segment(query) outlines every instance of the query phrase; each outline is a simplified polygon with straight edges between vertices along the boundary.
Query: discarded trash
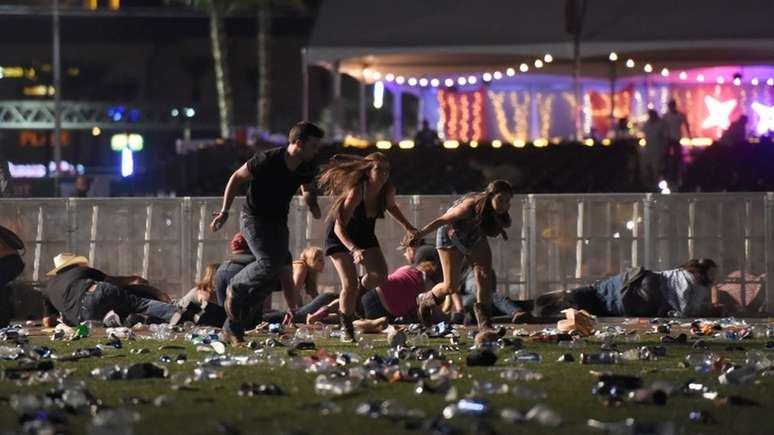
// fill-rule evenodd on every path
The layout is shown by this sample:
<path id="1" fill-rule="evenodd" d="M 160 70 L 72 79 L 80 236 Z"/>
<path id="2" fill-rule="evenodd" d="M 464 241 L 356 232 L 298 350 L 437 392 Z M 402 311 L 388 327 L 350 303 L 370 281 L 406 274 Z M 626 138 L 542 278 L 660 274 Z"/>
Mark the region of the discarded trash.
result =
<path id="1" fill-rule="evenodd" d="M 706 424 L 715 424 L 718 422 L 712 414 L 707 411 L 701 410 L 691 410 L 688 415 L 689 420 L 695 423 Z"/>
<path id="2" fill-rule="evenodd" d="M 584 310 L 578 310 L 570 308 L 562 311 L 565 315 L 566 319 L 558 321 L 557 326 L 557 330 L 564 332 L 575 332 L 582 336 L 588 336 L 592 334 L 596 320 L 594 316 Z"/>
<path id="3" fill-rule="evenodd" d="M 572 354 L 566 353 L 564 354 L 562 354 L 557 360 L 557 362 L 574 362 L 575 360 L 574 356 Z"/>
<path id="4" fill-rule="evenodd" d="M 359 386 L 359 382 L 346 377 L 337 377 L 321 374 L 316 378 L 314 386 L 316 394 L 323 396 L 339 396 L 349 394 L 357 390 Z"/>
<path id="5" fill-rule="evenodd" d="M 457 403 L 449 405 L 441 412 L 445 419 L 451 419 L 460 415 L 477 416 L 485 415 L 489 410 L 488 402 L 482 399 L 460 399 Z"/>
<path id="6" fill-rule="evenodd" d="M 488 349 L 478 349 L 473 351 L 467 356 L 466 361 L 469 366 L 490 366 L 494 365 L 497 359 L 497 355 L 492 351 Z"/>
<path id="7" fill-rule="evenodd" d="M 517 368 L 509 367 L 501 372 L 500 375 L 501 378 L 509 381 L 538 381 L 543 379 L 543 374 L 539 373 L 523 368 Z"/>
<path id="8" fill-rule="evenodd" d="M 758 374 L 758 369 L 754 364 L 742 367 L 733 367 L 723 373 L 718 377 L 718 381 L 722 384 L 731 384 L 735 385 L 752 383 Z"/>
<path id="9" fill-rule="evenodd" d="M 538 353 L 521 350 L 514 353 L 513 362 L 526 363 L 540 363 L 542 359 Z"/>
<path id="10" fill-rule="evenodd" d="M 601 352 L 603 353 L 594 354 L 580 353 L 580 360 L 581 364 L 617 364 L 620 359 L 618 352 Z"/>
<path id="11" fill-rule="evenodd" d="M 655 389 L 639 389 L 629 393 L 629 398 L 632 402 L 642 404 L 653 404 L 661 406 L 665 405 L 667 401 L 667 395 L 664 391 Z"/>
<path id="12" fill-rule="evenodd" d="M 244 383 L 240 385 L 238 393 L 241 396 L 251 397 L 255 396 L 264 395 L 275 396 L 284 395 L 283 391 L 278 385 L 274 384 L 262 384 L 248 383 Z"/>
<path id="13" fill-rule="evenodd" d="M 535 421 L 545 426 L 557 427 L 562 424 L 563 420 L 559 414 L 543 404 L 537 404 L 528 411 L 525 418 L 529 421 Z"/>

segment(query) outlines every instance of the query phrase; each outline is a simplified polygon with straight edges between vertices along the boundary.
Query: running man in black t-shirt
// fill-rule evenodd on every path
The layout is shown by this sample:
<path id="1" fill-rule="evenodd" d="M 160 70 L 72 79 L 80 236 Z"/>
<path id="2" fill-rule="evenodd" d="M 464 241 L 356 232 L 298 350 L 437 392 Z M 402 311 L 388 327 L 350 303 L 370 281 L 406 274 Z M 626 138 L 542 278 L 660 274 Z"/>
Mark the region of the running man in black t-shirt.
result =
<path id="1" fill-rule="evenodd" d="M 318 218 L 320 213 L 313 187 L 318 170 L 314 160 L 325 132 L 311 123 L 303 121 L 295 125 L 289 133 L 289 146 L 256 153 L 252 158 L 233 173 L 225 189 L 222 209 L 216 215 L 211 224 L 211 231 L 218 231 L 226 221 L 238 186 L 249 182 L 245 205 L 241 214 L 240 230 L 256 260 L 248 265 L 232 279 L 228 287 L 224 307 L 228 317 L 223 328 L 224 338 L 233 344 L 242 343 L 244 329 L 260 321 L 263 302 L 274 288 L 277 280 L 283 273 L 287 273 L 289 238 L 287 222 L 290 201 L 300 187 L 312 214 Z"/>

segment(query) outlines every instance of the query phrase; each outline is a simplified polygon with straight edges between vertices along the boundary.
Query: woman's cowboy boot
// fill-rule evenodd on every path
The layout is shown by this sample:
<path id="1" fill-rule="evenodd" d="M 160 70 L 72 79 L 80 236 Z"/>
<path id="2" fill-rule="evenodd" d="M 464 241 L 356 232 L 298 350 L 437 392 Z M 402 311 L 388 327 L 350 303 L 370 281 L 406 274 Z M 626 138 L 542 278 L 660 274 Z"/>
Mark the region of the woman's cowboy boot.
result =
<path id="1" fill-rule="evenodd" d="M 480 303 L 476 302 L 473 308 L 478 327 L 478 332 L 476 335 L 474 340 L 476 345 L 479 345 L 498 340 L 505 333 L 504 328 L 500 328 L 500 330 L 495 330 L 491 320 L 491 306 L 486 306 Z"/>

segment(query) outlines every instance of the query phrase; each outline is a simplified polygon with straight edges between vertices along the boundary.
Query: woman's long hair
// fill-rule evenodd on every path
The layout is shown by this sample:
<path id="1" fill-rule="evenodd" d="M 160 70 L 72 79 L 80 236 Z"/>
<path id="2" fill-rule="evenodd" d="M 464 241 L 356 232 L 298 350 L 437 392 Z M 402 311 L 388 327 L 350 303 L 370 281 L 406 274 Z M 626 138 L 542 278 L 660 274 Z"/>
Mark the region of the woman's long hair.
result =
<path id="1" fill-rule="evenodd" d="M 202 297 L 202 299 L 206 300 L 210 298 L 214 291 L 214 283 L 213 285 L 214 277 L 216 272 L 219 267 L 219 263 L 212 263 L 208 264 L 202 277 L 201 280 L 196 283 L 196 287 L 197 291 Z"/>
<path id="2" fill-rule="evenodd" d="M 339 214 L 349 191 L 368 179 L 368 173 L 376 162 L 388 161 L 386 156 L 378 151 L 364 156 L 338 154 L 333 156 L 328 164 L 324 166 L 318 181 L 319 186 L 325 194 L 335 198 L 330 208 L 327 219 L 335 219 Z M 382 218 L 386 207 L 386 194 L 389 181 L 383 187 L 380 195 L 379 206 L 377 217 Z"/>
<path id="3" fill-rule="evenodd" d="M 501 234 L 507 241 L 507 235 L 503 229 L 510 227 L 511 223 L 511 219 L 508 212 L 498 215 L 494 210 L 492 206 L 492 198 L 499 193 L 513 194 L 513 190 L 511 184 L 507 181 L 499 179 L 489 183 L 485 191 L 475 195 L 474 216 L 474 224 L 480 225 L 484 233 L 490 237 L 496 237 Z"/>
<path id="4" fill-rule="evenodd" d="M 306 268 L 306 273 L 304 283 L 306 290 L 317 290 L 317 278 L 318 272 L 314 269 L 314 265 L 317 259 L 323 257 L 324 253 L 322 249 L 316 246 L 307 246 L 302 252 L 296 262 L 303 263 Z"/>

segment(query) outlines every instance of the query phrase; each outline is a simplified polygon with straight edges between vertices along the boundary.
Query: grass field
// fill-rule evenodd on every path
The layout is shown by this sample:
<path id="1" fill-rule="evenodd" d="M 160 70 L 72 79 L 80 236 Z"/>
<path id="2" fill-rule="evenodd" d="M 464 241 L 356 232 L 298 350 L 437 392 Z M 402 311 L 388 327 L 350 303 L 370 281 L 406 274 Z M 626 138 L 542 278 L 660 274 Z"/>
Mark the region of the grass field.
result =
<path id="1" fill-rule="evenodd" d="M 774 433 L 774 376 L 760 376 L 750 385 L 719 385 L 717 372 L 706 374 L 678 366 L 687 354 L 708 352 L 683 344 L 665 344 L 667 355 L 655 361 L 629 361 L 614 365 L 585 365 L 577 362 L 580 352 L 598 353 L 601 341 L 591 338 L 583 349 L 569 349 L 524 338 L 524 349 L 540 353 L 543 362 L 523 364 L 525 368 L 544 375 L 539 381 L 506 381 L 499 376 L 506 367 L 512 366 L 513 349 L 500 349 L 495 367 L 465 367 L 465 357 L 472 340 L 465 335 L 462 339 L 467 345 L 459 352 L 446 352 L 444 356 L 462 368 L 462 377 L 452 381 L 461 398 L 470 392 L 474 381 L 496 383 L 545 394 L 545 398 L 525 397 L 511 393 L 480 396 L 489 401 L 490 413 L 482 418 L 458 417 L 444 421 L 451 433 L 527 433 L 603 433 L 587 426 L 587 420 L 618 421 L 631 417 L 644 422 L 674 422 L 675 433 L 700 433 L 713 434 Z M 364 401 L 390 399 L 409 409 L 421 410 L 428 419 L 439 416 L 448 403 L 442 394 L 415 394 L 415 382 L 367 382 L 363 388 L 349 395 L 331 398 L 316 395 L 314 389 L 315 375 L 277 363 L 287 359 L 287 348 L 272 349 L 277 357 L 257 365 L 216 368 L 222 375 L 221 379 L 192 382 L 189 389 L 173 391 L 171 379 L 121 380 L 95 380 L 88 375 L 92 369 L 116 364 L 127 365 L 139 362 L 155 362 L 167 367 L 171 376 L 177 373 L 191 373 L 209 353 L 197 352 L 194 345 L 180 338 L 162 342 L 148 339 L 124 340 L 122 349 L 107 351 L 104 357 L 69 362 L 55 361 L 55 369 L 75 369 L 69 379 L 85 381 L 86 388 L 106 406 L 134 408 L 142 418 L 134 424 L 134 433 L 149 434 L 175 433 L 196 434 L 224 433 L 395 434 L 432 432 L 416 428 L 418 419 L 371 418 L 355 414 L 355 408 Z M 713 387 L 723 396 L 734 395 L 757 401 L 759 406 L 718 405 L 713 401 L 696 396 L 670 395 L 665 406 L 624 403 L 619 406 L 607 406 L 590 392 L 596 381 L 591 370 L 642 376 L 644 386 L 660 379 L 680 386 L 691 380 Z M 19 430 L 18 417 L 8 404 L 11 394 L 47 393 L 55 384 L 21 385 L 13 380 L 1 380 L 0 385 L 0 428 L 11 432 Z M 536 422 L 508 423 L 499 418 L 500 409 L 510 408 L 525 412 L 537 403 L 543 403 L 561 415 L 564 423 L 559 427 L 543 426 Z M 774 360 L 774 350 L 766 349 L 766 337 L 739 341 L 704 338 L 711 350 L 736 364 L 744 364 L 746 352 L 728 346 L 760 350 Z M 386 356 L 388 348 L 384 335 L 369 335 L 366 339 L 374 349 L 353 345 L 343 345 L 332 339 L 316 339 L 317 349 L 352 352 L 367 357 L 376 353 Z M 29 343 L 51 347 L 59 356 L 104 342 L 105 338 L 90 338 L 72 342 L 52 341 L 46 336 L 33 334 Z M 244 397 L 238 394 L 240 385 L 245 382 L 278 384 L 285 395 Z M 615 340 L 620 351 L 659 343 L 659 336 L 642 333 L 637 343 L 620 337 Z M 78 414 L 67 414 L 70 433 L 85 433 L 92 417 L 87 410 Z M 698 424 L 688 420 L 689 411 L 708 410 L 717 420 L 717 424 Z M 158 362 L 162 354 L 175 358 L 181 352 L 189 358 L 184 364 Z M 573 353 L 576 363 L 562 363 L 555 361 L 562 353 Z M 229 349 L 232 354 L 254 354 L 250 348 Z M 433 339 L 430 346 L 449 344 L 449 339 Z M 158 348 L 170 344 L 185 346 L 184 350 Z M 130 349 L 148 348 L 150 353 L 132 354 Z M 298 359 L 314 354 L 314 350 L 299 351 Z M 14 361 L 1 361 L 2 368 L 16 366 Z M 160 395 L 166 396 L 159 407 L 152 402 Z M 422 361 L 411 361 L 412 366 L 421 366 Z M 262 343 L 266 336 L 254 338 Z M 332 410 L 323 416 L 321 410 Z"/>

